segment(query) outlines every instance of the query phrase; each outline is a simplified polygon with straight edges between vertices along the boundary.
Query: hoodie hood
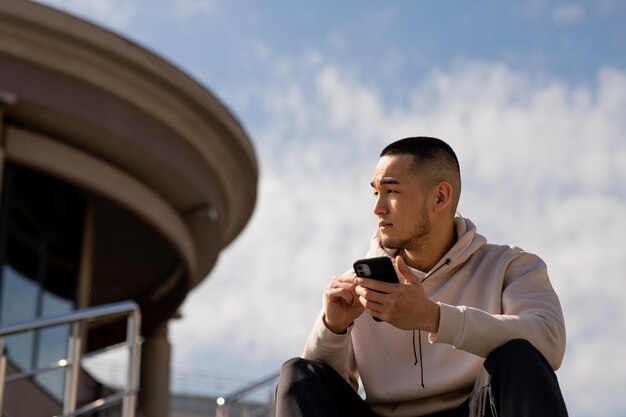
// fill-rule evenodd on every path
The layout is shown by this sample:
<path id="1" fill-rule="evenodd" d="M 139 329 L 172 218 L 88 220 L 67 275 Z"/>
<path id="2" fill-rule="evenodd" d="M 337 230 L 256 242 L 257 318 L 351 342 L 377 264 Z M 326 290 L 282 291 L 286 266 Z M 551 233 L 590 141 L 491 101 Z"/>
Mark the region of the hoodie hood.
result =
<path id="1" fill-rule="evenodd" d="M 487 239 L 478 233 L 476 227 L 472 221 L 457 213 L 454 220 L 455 229 L 458 237 L 457 241 L 454 245 L 435 265 L 430 271 L 421 271 L 411 268 L 417 275 L 423 278 L 427 276 L 431 279 L 439 277 L 445 276 L 459 268 L 468 258 L 482 247 L 487 244 Z M 383 247 L 380 238 L 380 234 L 377 229 L 372 238 L 367 256 L 370 257 L 387 256 L 393 258 L 398 249 L 391 249 Z"/>

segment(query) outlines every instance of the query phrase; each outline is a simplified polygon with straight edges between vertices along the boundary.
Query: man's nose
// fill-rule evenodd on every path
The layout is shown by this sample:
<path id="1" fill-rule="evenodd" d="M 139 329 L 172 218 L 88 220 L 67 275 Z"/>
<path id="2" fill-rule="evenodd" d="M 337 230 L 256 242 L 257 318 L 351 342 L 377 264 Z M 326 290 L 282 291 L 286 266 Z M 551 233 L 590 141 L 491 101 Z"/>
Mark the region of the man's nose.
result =
<path id="1" fill-rule="evenodd" d="M 373 210 L 374 214 L 378 216 L 378 215 L 382 215 L 387 213 L 387 207 L 383 197 L 382 199 L 380 194 L 376 198 Z"/>

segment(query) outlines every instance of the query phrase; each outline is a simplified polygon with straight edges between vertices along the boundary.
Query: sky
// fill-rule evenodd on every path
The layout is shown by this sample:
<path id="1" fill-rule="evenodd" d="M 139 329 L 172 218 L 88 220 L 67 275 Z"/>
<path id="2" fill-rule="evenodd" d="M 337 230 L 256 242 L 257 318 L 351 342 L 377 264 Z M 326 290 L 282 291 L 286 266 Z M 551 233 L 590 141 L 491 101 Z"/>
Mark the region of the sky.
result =
<path id="1" fill-rule="evenodd" d="M 626 416 L 626 361 L 622 355 L 626 340 L 626 245 L 622 242 L 626 229 L 626 24 L 626 3 L 620 0 L 568 1 L 384 1 L 362 0 L 299 2 L 283 0 L 44 0 L 40 1 L 90 20 L 139 44 L 176 65 L 216 95 L 237 117 L 251 138 L 261 168 L 256 209 L 243 233 L 224 251 L 208 279 L 190 293 L 181 309 L 183 318 L 170 325 L 173 372 L 198 372 L 237 376 L 249 382 L 277 371 L 284 361 L 299 354 L 321 306 L 322 291 L 333 276 L 348 270 L 354 260 L 363 256 L 376 225 L 369 182 L 381 148 L 395 139 L 420 135 L 441 137 L 453 146 L 460 160 L 464 187 L 459 208 L 492 243 L 517 245 L 544 258 L 564 311 L 568 335 L 566 355 L 558 376 L 571 416 Z"/>

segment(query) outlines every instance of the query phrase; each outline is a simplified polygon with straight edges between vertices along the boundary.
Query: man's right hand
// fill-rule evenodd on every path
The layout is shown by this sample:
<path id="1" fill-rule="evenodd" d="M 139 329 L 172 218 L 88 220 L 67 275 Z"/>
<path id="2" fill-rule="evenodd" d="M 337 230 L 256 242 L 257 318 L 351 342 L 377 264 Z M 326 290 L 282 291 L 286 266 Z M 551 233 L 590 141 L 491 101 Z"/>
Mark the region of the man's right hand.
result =
<path id="1" fill-rule="evenodd" d="M 330 331 L 337 334 L 341 334 L 345 333 L 354 320 L 364 312 L 364 308 L 358 300 L 358 296 L 355 291 L 354 279 L 354 275 L 335 276 L 325 290 L 323 299 L 324 313 L 323 319 L 326 326 Z"/>

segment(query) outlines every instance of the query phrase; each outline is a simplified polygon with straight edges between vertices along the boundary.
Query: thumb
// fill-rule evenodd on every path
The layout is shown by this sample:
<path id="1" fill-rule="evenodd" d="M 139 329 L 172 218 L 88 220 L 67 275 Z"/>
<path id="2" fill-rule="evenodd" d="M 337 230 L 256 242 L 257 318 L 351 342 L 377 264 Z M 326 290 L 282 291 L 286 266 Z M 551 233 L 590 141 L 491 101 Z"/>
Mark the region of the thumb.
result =
<path id="1" fill-rule="evenodd" d="M 406 264 L 401 256 L 396 256 L 396 264 L 401 277 L 405 284 L 415 284 L 420 283 L 419 277 L 413 274 L 413 273 L 410 269 Z"/>

